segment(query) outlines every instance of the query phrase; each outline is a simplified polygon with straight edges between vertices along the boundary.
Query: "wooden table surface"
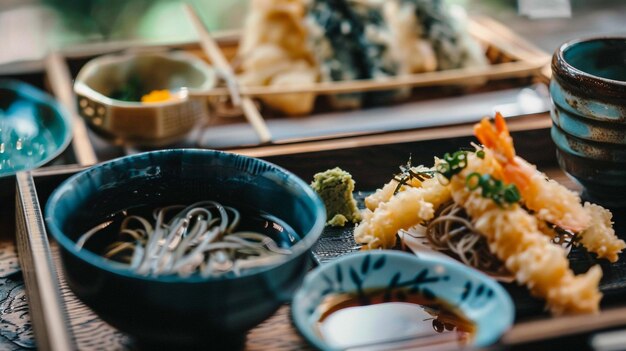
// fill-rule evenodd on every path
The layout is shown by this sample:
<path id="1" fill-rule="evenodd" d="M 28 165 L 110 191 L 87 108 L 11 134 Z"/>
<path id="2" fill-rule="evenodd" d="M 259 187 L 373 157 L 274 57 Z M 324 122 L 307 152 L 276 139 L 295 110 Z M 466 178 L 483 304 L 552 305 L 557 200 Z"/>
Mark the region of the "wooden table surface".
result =
<path id="1" fill-rule="evenodd" d="M 246 344 L 246 350 L 254 351 L 285 350 L 313 350 L 299 334 L 291 322 L 290 307 L 286 305 L 278 310 L 273 316 L 249 332 Z"/>

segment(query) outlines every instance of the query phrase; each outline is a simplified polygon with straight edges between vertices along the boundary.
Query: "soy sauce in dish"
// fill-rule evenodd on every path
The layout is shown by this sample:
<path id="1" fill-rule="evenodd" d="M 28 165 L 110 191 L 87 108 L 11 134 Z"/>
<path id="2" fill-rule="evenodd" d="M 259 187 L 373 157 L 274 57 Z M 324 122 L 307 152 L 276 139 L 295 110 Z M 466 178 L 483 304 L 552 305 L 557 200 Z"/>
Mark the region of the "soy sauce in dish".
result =
<path id="1" fill-rule="evenodd" d="M 440 299 L 427 297 L 419 293 L 409 294 L 403 289 L 398 289 L 391 292 L 384 290 L 371 291 L 365 294 L 332 294 L 326 297 L 318 309 L 320 316 L 317 326 L 317 332 L 330 346 L 345 349 L 364 347 L 383 350 L 395 346 L 407 346 L 409 342 L 435 344 L 445 342 L 456 342 L 460 346 L 467 345 L 475 332 L 475 325 L 454 308 Z"/>

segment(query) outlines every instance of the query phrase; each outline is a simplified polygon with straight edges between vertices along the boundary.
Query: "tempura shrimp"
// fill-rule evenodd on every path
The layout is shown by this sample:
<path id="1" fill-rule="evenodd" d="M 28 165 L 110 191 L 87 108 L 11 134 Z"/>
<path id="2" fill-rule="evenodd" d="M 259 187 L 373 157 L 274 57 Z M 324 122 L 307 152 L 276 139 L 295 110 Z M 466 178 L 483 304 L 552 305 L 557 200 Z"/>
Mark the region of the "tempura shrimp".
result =
<path id="1" fill-rule="evenodd" d="M 551 311 L 556 314 L 567 313 L 584 313 L 597 311 L 601 295 L 597 287 L 603 271 L 597 266 L 591 268 L 587 273 L 576 276 L 571 272 L 564 248 L 552 244 L 549 238 L 539 231 L 536 218 L 527 212 L 517 203 L 500 206 L 490 199 L 482 196 L 480 191 L 469 190 L 466 179 L 471 173 L 488 174 L 499 167 L 494 154 L 488 149 L 484 149 L 483 159 L 473 154 L 468 154 L 468 164 L 465 169 L 450 179 L 450 186 L 453 200 L 464 208 L 473 220 L 475 228 L 486 237 L 491 251 L 503 262 L 519 283 L 527 285 L 533 295 L 544 298 Z"/>
<path id="2" fill-rule="evenodd" d="M 591 207 L 582 205 L 578 194 L 566 188 L 537 170 L 534 166 L 515 154 L 512 138 L 501 114 L 496 113 L 495 120 L 495 127 L 485 118 L 473 128 L 477 137 L 484 146 L 493 151 L 498 162 L 502 167 L 503 179 L 507 182 L 515 184 L 520 192 L 524 205 L 540 219 L 576 233 L 581 237 L 580 241 L 586 249 L 614 262 L 618 259 L 618 255 L 626 245 L 624 241 L 617 238 L 610 224 L 610 212 L 599 206 Z M 604 211 L 608 212 L 609 224 L 599 229 L 595 225 L 603 222 L 607 215 L 601 213 Z"/>
<path id="3" fill-rule="evenodd" d="M 626 247 L 626 243 L 622 240 L 617 239 L 615 232 L 612 226 L 612 216 L 611 212 L 598 205 L 592 204 L 587 201 L 584 205 L 584 209 L 590 214 L 591 220 L 590 226 L 581 233 L 580 238 L 580 243 L 588 250 L 597 254 L 598 258 L 605 258 L 612 262 L 618 261 L 618 254 Z"/>
<path id="4" fill-rule="evenodd" d="M 357 243 L 366 244 L 365 249 L 385 248 L 386 249 L 394 247 L 396 243 L 396 233 L 400 230 L 405 230 L 432 218 L 437 207 L 451 199 L 449 188 L 443 185 L 435 177 L 421 181 L 421 187 L 409 187 L 393 196 L 387 201 L 381 201 L 373 210 L 365 209 L 362 214 L 363 219 L 355 229 L 354 236 Z"/>
<path id="5" fill-rule="evenodd" d="M 516 156 L 513 142 L 503 117 L 500 113 L 496 113 L 495 120 L 495 126 L 486 118 L 474 126 L 474 133 L 481 143 L 487 148 L 493 151 L 497 160 L 502 166 L 504 181 L 515 184 L 520 192 L 524 201 L 525 206 L 536 213 L 537 217 L 566 229 L 579 232 L 587 228 L 590 222 L 590 216 L 583 208 L 579 197 L 575 192 L 571 191 L 553 180 L 548 180 L 545 174 L 540 172 L 532 165 L 520 157 Z"/>

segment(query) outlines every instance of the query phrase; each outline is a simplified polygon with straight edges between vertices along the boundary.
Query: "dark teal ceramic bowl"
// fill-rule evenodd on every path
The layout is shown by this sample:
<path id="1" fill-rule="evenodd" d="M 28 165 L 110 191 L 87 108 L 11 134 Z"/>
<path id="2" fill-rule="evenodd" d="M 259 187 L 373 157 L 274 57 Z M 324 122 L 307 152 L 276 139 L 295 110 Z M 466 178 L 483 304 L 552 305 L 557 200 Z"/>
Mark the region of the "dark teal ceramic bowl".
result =
<path id="1" fill-rule="evenodd" d="M 53 192 L 46 206 L 46 223 L 49 231 L 61 247 L 64 272 L 71 290 L 106 322 L 144 342 L 179 345 L 209 344 L 213 346 L 238 347 L 243 343 L 245 332 L 273 314 L 279 306 L 290 299 L 309 267 L 310 249 L 323 230 L 326 218 L 323 204 L 315 192 L 303 181 L 286 170 L 261 160 L 228 153 L 208 150 L 179 149 L 152 152 L 129 156 L 98 165 L 69 178 Z M 189 203 L 209 199 L 236 206 L 244 206 L 266 212 L 281 219 L 302 237 L 291 247 L 292 253 L 277 265 L 238 275 L 209 278 L 169 276 L 149 277 L 138 275 L 119 264 L 86 250 L 77 250 L 74 243 L 79 235 L 112 214 L 136 205 Z"/>
<path id="2" fill-rule="evenodd" d="M 554 106 L 551 113 L 553 122 L 552 137 L 557 147 L 557 156 L 560 166 L 584 186 L 584 198 L 609 206 L 619 207 L 626 206 L 626 161 L 626 38 L 593 38 L 595 39 L 576 40 L 564 44 L 555 52 L 552 62 L 553 77 L 550 86 L 550 91 Z"/>
<path id="3" fill-rule="evenodd" d="M 48 94 L 28 84 L 12 80 L 0 80 L 0 177 L 11 175 L 19 171 L 40 167 L 57 157 L 69 144 L 72 138 L 71 123 L 68 113 Z"/>

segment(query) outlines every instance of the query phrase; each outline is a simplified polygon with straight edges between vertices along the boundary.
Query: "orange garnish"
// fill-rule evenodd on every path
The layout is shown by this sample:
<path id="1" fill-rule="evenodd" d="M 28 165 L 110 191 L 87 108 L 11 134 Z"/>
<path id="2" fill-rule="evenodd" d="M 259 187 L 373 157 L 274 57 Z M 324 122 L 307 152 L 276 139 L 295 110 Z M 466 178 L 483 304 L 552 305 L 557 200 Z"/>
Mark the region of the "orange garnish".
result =
<path id="1" fill-rule="evenodd" d="M 149 93 L 141 97 L 141 101 L 142 103 L 146 103 L 161 102 L 170 100 L 172 96 L 171 95 L 169 91 L 170 90 L 154 90 Z"/>

